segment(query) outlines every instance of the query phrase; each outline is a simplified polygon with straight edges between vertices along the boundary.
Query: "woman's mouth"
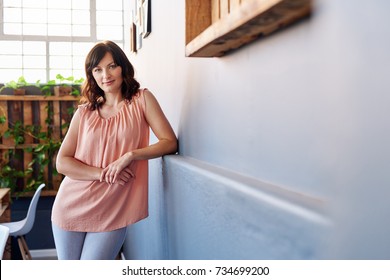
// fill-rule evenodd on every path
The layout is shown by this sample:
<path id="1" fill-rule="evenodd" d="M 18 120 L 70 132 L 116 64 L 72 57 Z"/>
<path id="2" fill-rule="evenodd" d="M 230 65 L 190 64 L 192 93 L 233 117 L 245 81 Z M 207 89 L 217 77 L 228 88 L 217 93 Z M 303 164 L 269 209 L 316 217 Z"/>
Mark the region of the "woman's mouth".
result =
<path id="1" fill-rule="evenodd" d="M 114 83 L 114 80 L 110 80 L 110 81 L 103 82 L 103 84 L 108 86 Z"/>

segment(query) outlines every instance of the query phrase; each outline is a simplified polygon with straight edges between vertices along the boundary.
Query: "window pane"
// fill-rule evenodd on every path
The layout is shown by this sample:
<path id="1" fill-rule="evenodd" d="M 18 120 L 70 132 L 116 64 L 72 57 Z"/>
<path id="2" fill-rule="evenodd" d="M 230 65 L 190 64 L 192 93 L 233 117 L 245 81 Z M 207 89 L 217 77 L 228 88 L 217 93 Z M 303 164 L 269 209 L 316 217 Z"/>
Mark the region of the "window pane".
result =
<path id="1" fill-rule="evenodd" d="M 75 24 L 90 24 L 90 12 L 86 10 L 73 10 L 72 13 L 72 23 Z"/>
<path id="2" fill-rule="evenodd" d="M 123 27 L 121 26 L 97 26 L 97 36 L 99 40 L 122 40 L 123 38 Z"/>
<path id="3" fill-rule="evenodd" d="M 85 57 L 86 56 L 76 56 L 74 57 L 73 58 L 73 68 L 75 69 L 79 69 L 83 70 L 84 69 Z"/>
<path id="4" fill-rule="evenodd" d="M 50 56 L 50 68 L 60 68 L 71 69 L 72 67 L 72 61 L 70 57 L 66 56 Z"/>
<path id="5" fill-rule="evenodd" d="M 85 80 L 85 73 L 83 69 L 74 69 L 73 74 L 73 75 L 75 78 L 76 79 L 84 78 Z"/>
<path id="6" fill-rule="evenodd" d="M 71 25 L 70 25 L 52 24 L 50 25 L 48 25 L 48 35 L 59 36 L 66 36 L 70 37 L 71 35 Z"/>
<path id="7" fill-rule="evenodd" d="M 88 25 L 72 25 L 72 35 L 74 36 L 78 36 L 82 37 L 83 36 L 87 37 L 90 36 L 90 26 Z"/>
<path id="8" fill-rule="evenodd" d="M 3 0 L 4 7 L 21 7 L 21 4 L 22 0 Z"/>
<path id="9" fill-rule="evenodd" d="M 96 0 L 96 6 L 97 10 L 116 10 L 121 11 L 122 9 L 122 0 L 112 0 L 108 1 L 106 0 Z"/>
<path id="10" fill-rule="evenodd" d="M 20 55 L 0 55 L 0 68 L 22 68 L 22 56 Z"/>
<path id="11" fill-rule="evenodd" d="M 98 25 L 122 25 L 123 22 L 122 17 L 122 12 L 104 11 L 99 12 L 98 10 L 96 17 L 96 21 Z"/>
<path id="12" fill-rule="evenodd" d="M 82 43 L 74 42 L 73 45 L 73 54 L 83 56 L 85 57 L 93 46 L 94 46 L 94 43 Z"/>
<path id="13" fill-rule="evenodd" d="M 47 82 L 46 77 L 46 68 L 42 69 L 27 69 L 23 71 L 23 74 L 27 81 L 31 83 L 34 83 L 39 80 L 41 83 Z"/>
<path id="14" fill-rule="evenodd" d="M 51 9 L 71 9 L 71 5 L 72 3 L 71 1 L 57 0 L 48 0 L 48 8 Z"/>
<path id="15" fill-rule="evenodd" d="M 72 47 L 70 42 L 52 42 L 51 44 L 50 42 L 49 49 L 50 55 L 69 55 L 69 57 L 72 53 Z"/>
<path id="16" fill-rule="evenodd" d="M 47 31 L 46 29 L 47 25 L 45 24 L 27 24 L 23 23 L 23 35 L 46 35 Z"/>
<path id="17" fill-rule="evenodd" d="M 47 7 L 46 2 L 46 1 L 39 0 L 41 1 L 33 0 L 23 0 L 23 7 L 39 8 L 43 8 L 45 9 Z M 52 0 L 47 1 L 50 2 L 54 0 Z"/>
<path id="18" fill-rule="evenodd" d="M 4 22 L 21 22 L 22 18 L 22 9 L 20 8 L 5 8 L 4 11 L 3 18 Z"/>
<path id="19" fill-rule="evenodd" d="M 22 54 L 22 42 L 20 41 L 0 41 L 0 54 L 6 55 L 7 54 Z"/>
<path id="20" fill-rule="evenodd" d="M 50 10 L 48 14 L 48 23 L 51 24 L 59 24 L 71 24 L 71 10 Z"/>
<path id="21" fill-rule="evenodd" d="M 8 82 L 12 80 L 15 80 L 22 75 L 22 73 L 21 69 L 0 69 L 0 83 L 3 83 Z"/>
<path id="22" fill-rule="evenodd" d="M 46 23 L 47 11 L 46 9 L 23 9 L 23 23 Z"/>
<path id="23" fill-rule="evenodd" d="M 46 55 L 46 44 L 45 42 L 31 41 L 24 41 L 23 44 L 23 53 L 25 54 L 42 55 Z"/>
<path id="24" fill-rule="evenodd" d="M 23 66 L 26 68 L 46 68 L 46 56 L 24 56 L 23 59 Z"/>
<path id="25" fill-rule="evenodd" d="M 20 23 L 4 23 L 4 34 L 10 34 L 18 35 L 22 34 L 22 24 Z"/>
<path id="26" fill-rule="evenodd" d="M 89 10 L 90 8 L 90 0 L 72 0 L 72 8 L 75 9 L 80 9 Z"/>

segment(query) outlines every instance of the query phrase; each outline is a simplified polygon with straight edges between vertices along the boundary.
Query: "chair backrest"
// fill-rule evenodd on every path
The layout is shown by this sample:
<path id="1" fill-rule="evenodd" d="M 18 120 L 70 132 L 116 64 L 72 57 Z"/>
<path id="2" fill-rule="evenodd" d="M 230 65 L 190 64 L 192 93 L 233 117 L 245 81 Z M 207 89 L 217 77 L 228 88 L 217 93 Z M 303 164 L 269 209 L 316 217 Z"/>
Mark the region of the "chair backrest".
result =
<path id="1" fill-rule="evenodd" d="M 33 197 L 30 203 L 26 217 L 24 220 L 25 220 L 25 224 L 23 228 L 19 233 L 19 235 L 24 235 L 28 233 L 32 228 L 34 224 L 35 220 L 36 211 L 38 202 L 41 192 L 41 191 L 45 186 L 45 184 L 41 184 L 37 189 L 35 192 Z"/>
<path id="2" fill-rule="evenodd" d="M 0 257 L 1 261 L 2 259 L 6 245 L 8 239 L 9 233 L 9 228 L 5 226 L 1 225 L 0 226 Z"/>

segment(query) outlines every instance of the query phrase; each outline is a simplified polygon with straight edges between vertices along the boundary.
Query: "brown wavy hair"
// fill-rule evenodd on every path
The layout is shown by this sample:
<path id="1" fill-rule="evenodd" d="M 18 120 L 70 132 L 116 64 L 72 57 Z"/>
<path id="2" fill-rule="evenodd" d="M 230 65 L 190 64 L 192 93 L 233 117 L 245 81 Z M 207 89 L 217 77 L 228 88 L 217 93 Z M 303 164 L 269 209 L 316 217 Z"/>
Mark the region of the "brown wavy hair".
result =
<path id="1" fill-rule="evenodd" d="M 97 84 L 92 74 L 92 71 L 99 63 L 108 51 L 112 55 L 115 63 L 122 68 L 122 73 L 123 81 L 121 89 L 123 98 L 129 102 L 138 91 L 140 87 L 140 83 L 134 79 L 134 68 L 121 48 L 115 43 L 111 41 L 103 41 L 98 43 L 91 49 L 86 58 L 85 63 L 85 67 L 86 79 L 83 84 L 81 89 L 82 97 L 81 102 L 89 105 L 90 110 L 95 110 L 100 107 L 105 103 L 105 95 L 103 90 Z"/>

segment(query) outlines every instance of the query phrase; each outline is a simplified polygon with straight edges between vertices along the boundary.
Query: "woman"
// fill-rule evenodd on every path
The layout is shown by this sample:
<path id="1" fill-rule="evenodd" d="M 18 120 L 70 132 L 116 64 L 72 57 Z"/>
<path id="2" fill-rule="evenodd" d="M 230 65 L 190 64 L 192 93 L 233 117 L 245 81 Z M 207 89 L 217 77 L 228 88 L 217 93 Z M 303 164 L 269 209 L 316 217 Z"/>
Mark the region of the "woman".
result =
<path id="1" fill-rule="evenodd" d="M 53 234 L 59 259 L 115 259 L 125 239 L 127 226 L 147 217 L 148 213 L 148 164 L 146 160 L 177 152 L 177 139 L 168 121 L 154 96 L 146 89 L 140 89 L 140 85 L 134 78 L 134 69 L 124 52 L 114 43 L 109 40 L 96 44 L 90 51 L 85 61 L 86 80 L 82 90 L 84 104 L 79 106 L 72 119 L 70 126 L 59 151 L 56 164 L 58 172 L 66 176 L 62 182 L 54 203 L 52 213 Z M 157 143 L 149 146 L 149 127 L 158 139 Z"/>

